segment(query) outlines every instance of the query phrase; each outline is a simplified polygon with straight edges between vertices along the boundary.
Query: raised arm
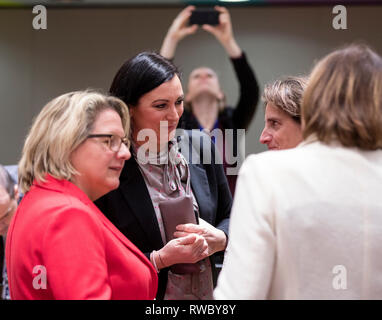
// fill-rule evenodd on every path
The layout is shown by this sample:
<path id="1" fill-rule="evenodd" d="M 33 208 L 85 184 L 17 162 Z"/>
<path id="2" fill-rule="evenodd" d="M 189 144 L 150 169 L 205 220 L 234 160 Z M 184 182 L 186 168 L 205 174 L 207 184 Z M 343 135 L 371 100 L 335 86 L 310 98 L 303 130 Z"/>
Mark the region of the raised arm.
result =
<path id="1" fill-rule="evenodd" d="M 255 114 L 259 97 L 259 86 L 254 73 L 252 69 L 247 60 L 245 53 L 242 53 L 241 58 L 231 59 L 235 72 L 237 78 L 239 82 L 239 99 L 234 110 L 232 116 L 235 127 L 239 129 L 247 129 L 249 126 Z"/>
<path id="2" fill-rule="evenodd" d="M 229 12 L 226 8 L 219 6 L 215 6 L 215 9 L 220 12 L 219 17 L 219 25 L 215 26 L 211 25 L 203 25 L 202 28 L 206 31 L 212 34 L 220 43 L 231 58 L 239 58 L 242 54 L 242 50 L 238 45 L 234 37 L 232 26 L 231 19 Z"/>
<path id="3" fill-rule="evenodd" d="M 182 39 L 191 34 L 195 33 L 198 27 L 197 25 L 188 26 L 188 21 L 190 16 L 192 12 L 195 8 L 194 6 L 188 6 L 182 10 L 174 20 L 171 25 L 164 39 L 160 52 L 161 55 L 168 59 L 173 59 L 175 55 L 176 49 L 178 44 Z"/>
<path id="4" fill-rule="evenodd" d="M 253 71 L 246 58 L 244 53 L 237 43 L 234 36 L 231 19 L 229 12 L 226 8 L 218 6 L 214 8 L 220 12 L 219 19 L 219 25 L 215 26 L 207 25 L 203 25 L 203 29 L 215 36 L 215 37 L 221 44 L 231 59 L 237 77 L 239 82 L 240 90 L 240 97 L 235 109 L 233 110 L 232 119 L 236 128 L 247 129 L 255 113 L 259 94 L 259 87 Z"/>

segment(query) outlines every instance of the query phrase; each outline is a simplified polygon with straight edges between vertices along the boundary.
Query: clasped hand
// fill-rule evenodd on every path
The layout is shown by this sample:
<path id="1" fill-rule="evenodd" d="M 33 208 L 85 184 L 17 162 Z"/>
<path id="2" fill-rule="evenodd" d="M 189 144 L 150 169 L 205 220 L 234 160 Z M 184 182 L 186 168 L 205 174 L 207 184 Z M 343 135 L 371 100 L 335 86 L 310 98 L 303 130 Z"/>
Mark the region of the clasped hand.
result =
<path id="1" fill-rule="evenodd" d="M 226 236 L 224 232 L 214 227 L 202 219 L 199 218 L 199 225 L 193 224 L 183 224 L 176 227 L 177 231 L 174 234 L 175 238 L 167 243 L 159 252 L 159 259 L 156 260 L 157 264 L 160 269 L 179 263 L 195 263 L 217 252 L 225 249 L 227 240 Z"/>
<path id="2" fill-rule="evenodd" d="M 226 236 L 224 232 L 212 226 L 212 225 L 200 218 L 199 219 L 199 225 L 193 224 L 183 224 L 176 227 L 177 231 L 174 233 L 174 237 L 178 238 L 187 236 L 191 234 L 195 234 L 203 237 L 206 241 L 208 246 L 207 249 L 207 255 L 209 256 L 219 251 L 223 251 L 226 246 Z"/>

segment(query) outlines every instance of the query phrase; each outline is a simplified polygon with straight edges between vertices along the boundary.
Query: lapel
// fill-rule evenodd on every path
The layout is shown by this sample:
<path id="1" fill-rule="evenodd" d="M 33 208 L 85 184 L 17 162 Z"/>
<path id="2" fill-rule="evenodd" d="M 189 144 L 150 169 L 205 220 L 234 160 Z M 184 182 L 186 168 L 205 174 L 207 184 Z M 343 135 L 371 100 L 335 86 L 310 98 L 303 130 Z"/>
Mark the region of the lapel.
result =
<path id="1" fill-rule="evenodd" d="M 94 204 L 95 210 L 97 210 L 98 211 L 101 217 L 101 219 L 105 227 L 119 239 L 124 245 L 125 246 L 137 256 L 146 264 L 150 265 L 151 267 L 151 263 L 147 260 L 146 256 L 142 253 L 142 251 L 137 248 L 128 238 L 119 231 L 115 225 L 110 222 L 99 210 Z"/>
<path id="2" fill-rule="evenodd" d="M 209 204 L 211 203 L 210 198 L 211 198 L 209 186 L 207 177 L 206 173 L 204 169 L 198 165 L 193 164 L 189 164 L 191 179 L 191 187 L 199 206 L 200 216 L 204 217 L 208 216 L 207 211 L 209 211 Z"/>
<path id="3" fill-rule="evenodd" d="M 189 165 L 190 172 L 191 178 L 191 184 L 192 190 L 197 201 L 199 206 L 200 215 L 205 217 L 209 210 L 209 206 L 212 202 L 208 179 L 204 166 L 199 162 L 201 162 L 200 155 L 200 150 L 196 150 L 201 147 L 196 147 L 192 144 L 193 139 L 184 139 L 184 136 L 180 136 L 178 140 L 179 149 L 186 159 Z M 196 164 L 192 163 L 192 155 L 197 155 L 199 161 L 196 161 Z M 199 136 L 196 137 L 199 139 Z"/>
<path id="4" fill-rule="evenodd" d="M 133 156 L 126 162 L 120 178 L 120 189 L 122 192 L 123 198 L 134 215 L 141 225 L 152 245 L 155 250 L 159 250 L 164 245 L 161 237 L 158 222 L 156 216 L 148 190 L 135 158 Z M 203 164 L 192 164 L 188 156 L 191 153 L 182 152 L 182 149 L 191 147 L 193 153 L 196 153 L 200 158 L 200 151 L 195 149 L 192 143 L 192 138 L 189 146 L 186 139 L 180 139 L 179 144 L 180 150 L 185 157 L 189 164 L 191 179 L 191 186 L 196 199 L 198 203 L 201 216 L 208 217 L 209 207 L 211 200 L 211 195 L 207 175 Z"/>
<path id="5" fill-rule="evenodd" d="M 164 245 L 162 240 L 158 223 L 156 216 L 148 190 L 143 177 L 140 171 L 137 163 L 133 156 L 125 163 L 125 165 L 120 179 L 121 183 L 120 187 L 123 197 L 131 211 L 139 222 L 145 232 L 147 237 L 150 241 L 155 249 L 160 249 Z"/>
<path id="6" fill-rule="evenodd" d="M 106 217 L 99 209 L 94 203 L 89 203 L 89 205 L 93 211 L 97 213 L 100 219 L 106 228 L 116 236 L 123 244 L 137 255 L 141 257 L 145 257 L 142 253 L 126 236 L 122 234 L 114 224 L 108 219 Z M 148 259 L 143 259 L 146 260 Z"/>
<path id="7" fill-rule="evenodd" d="M 45 177 L 46 181 L 44 183 L 40 183 L 34 182 L 35 187 L 39 187 L 57 191 L 70 195 L 78 199 L 87 207 L 91 210 L 92 214 L 96 214 L 102 222 L 106 228 L 110 231 L 128 248 L 132 251 L 144 261 L 148 263 L 141 251 L 126 238 L 110 221 L 88 197 L 83 191 L 71 182 L 63 179 L 61 180 L 55 178 L 49 175 Z"/>

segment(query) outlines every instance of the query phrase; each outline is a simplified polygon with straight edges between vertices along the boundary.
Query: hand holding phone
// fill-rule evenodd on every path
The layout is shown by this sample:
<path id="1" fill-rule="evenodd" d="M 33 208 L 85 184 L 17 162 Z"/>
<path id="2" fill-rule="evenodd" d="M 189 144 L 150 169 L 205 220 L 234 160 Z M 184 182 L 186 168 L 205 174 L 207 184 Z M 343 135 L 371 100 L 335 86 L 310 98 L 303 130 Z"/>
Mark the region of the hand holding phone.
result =
<path id="1" fill-rule="evenodd" d="M 197 8 L 193 10 L 189 20 L 189 25 L 206 25 L 204 24 L 213 25 L 219 25 L 219 16 L 220 12 L 213 8 Z"/>

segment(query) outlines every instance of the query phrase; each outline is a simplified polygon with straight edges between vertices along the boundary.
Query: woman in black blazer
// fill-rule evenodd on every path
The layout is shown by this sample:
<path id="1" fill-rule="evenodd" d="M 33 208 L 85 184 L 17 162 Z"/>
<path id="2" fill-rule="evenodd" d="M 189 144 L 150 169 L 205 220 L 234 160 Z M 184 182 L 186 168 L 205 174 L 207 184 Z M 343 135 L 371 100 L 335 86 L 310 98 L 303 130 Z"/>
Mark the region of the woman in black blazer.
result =
<path id="1" fill-rule="evenodd" d="M 181 135 L 176 129 L 183 110 L 183 102 L 184 96 L 177 69 L 172 63 L 158 54 L 144 52 L 127 61 L 120 69 L 114 78 L 110 91 L 114 95 L 120 98 L 128 105 L 131 116 L 131 149 L 133 156 L 126 162 L 120 177 L 120 187 L 95 202 L 101 211 L 147 256 L 159 273 L 159 283 L 157 299 L 212 299 L 213 285 L 217 284 L 213 254 L 224 251 L 227 244 L 227 237 L 232 199 L 220 159 L 215 154 L 215 148 L 209 137 L 198 131 L 184 131 Z M 178 226 L 173 240 L 167 242 L 159 203 L 183 197 L 187 194 L 192 198 L 194 211 L 199 219 L 199 224 L 186 224 Z M 185 274 L 179 274 L 169 267 L 180 263 L 195 263 L 195 268 Z"/>

